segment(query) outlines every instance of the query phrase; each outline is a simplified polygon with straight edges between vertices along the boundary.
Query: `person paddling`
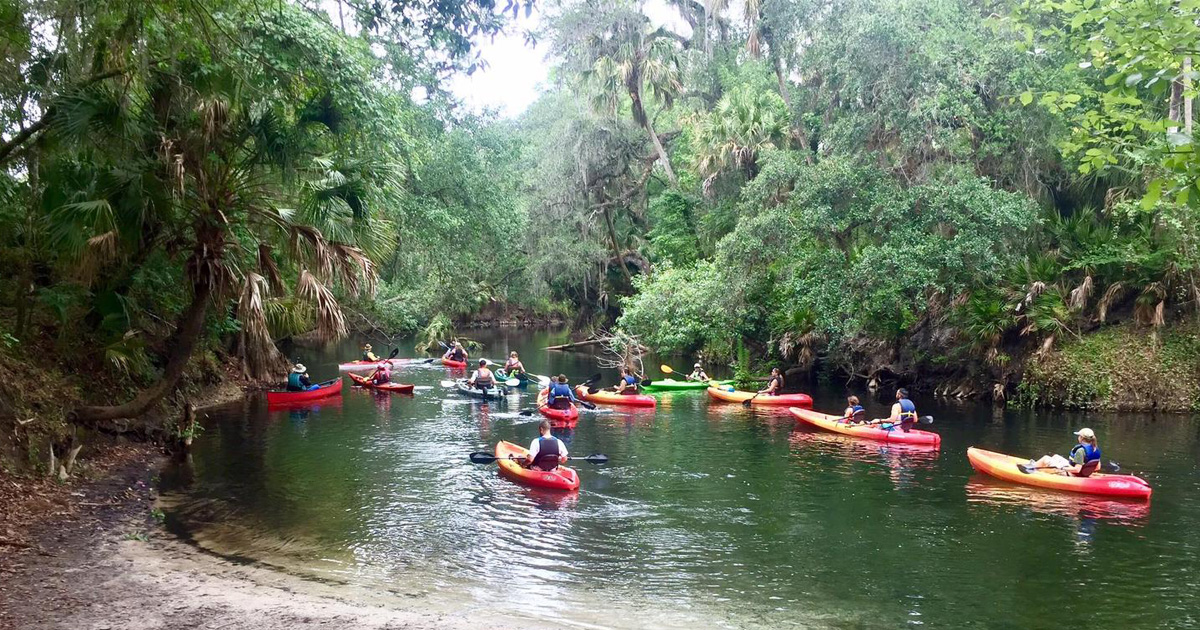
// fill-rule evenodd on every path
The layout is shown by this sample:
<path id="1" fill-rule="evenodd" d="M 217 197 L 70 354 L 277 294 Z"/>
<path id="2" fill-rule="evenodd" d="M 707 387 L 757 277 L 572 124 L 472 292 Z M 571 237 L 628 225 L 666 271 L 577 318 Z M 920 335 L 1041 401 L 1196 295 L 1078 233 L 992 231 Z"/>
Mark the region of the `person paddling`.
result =
<path id="1" fill-rule="evenodd" d="M 757 394 L 771 396 L 780 394 L 784 386 L 784 378 L 779 368 L 773 368 L 766 388 L 758 391 Z"/>
<path id="2" fill-rule="evenodd" d="M 493 374 L 487 366 L 487 359 L 480 359 L 478 363 L 478 367 L 468 380 L 468 384 L 481 390 L 492 389 L 495 385 L 495 379 Z"/>
<path id="3" fill-rule="evenodd" d="M 621 375 L 620 379 L 615 389 L 616 392 L 623 395 L 634 395 L 639 393 L 638 388 L 639 379 L 634 376 L 628 367 L 622 367 L 620 371 Z"/>
<path id="4" fill-rule="evenodd" d="M 389 361 L 382 361 L 378 366 L 372 378 L 373 383 L 377 385 L 382 385 L 390 382 L 390 370 L 391 366 Z"/>
<path id="5" fill-rule="evenodd" d="M 710 380 L 710 379 L 703 369 L 701 363 L 698 362 L 694 364 L 693 372 L 686 377 L 686 380 L 693 381 L 700 381 L 702 382 Z"/>
<path id="6" fill-rule="evenodd" d="M 526 461 L 526 466 L 532 469 L 546 471 L 553 471 L 568 460 L 568 450 L 563 442 L 551 434 L 551 423 L 547 420 L 542 420 L 539 426 L 540 437 L 536 439 L 530 444 Z"/>
<path id="7" fill-rule="evenodd" d="M 526 371 L 516 352 L 512 351 L 506 361 L 503 369 L 505 374 L 509 378 L 519 378 L 524 375 Z"/>
<path id="8" fill-rule="evenodd" d="M 893 404 L 889 418 L 882 420 L 873 420 L 871 424 L 881 424 L 885 423 L 889 425 L 888 429 L 898 427 L 905 433 L 909 432 L 918 419 L 915 405 L 909 398 L 908 390 L 904 388 L 899 388 L 896 392 L 896 396 L 897 402 Z"/>
<path id="9" fill-rule="evenodd" d="M 852 395 L 847 398 L 847 406 L 843 413 L 843 418 L 839 421 L 849 424 L 859 424 L 863 422 L 865 418 L 865 409 L 861 406 L 859 397 Z"/>
<path id="10" fill-rule="evenodd" d="M 362 346 L 362 351 L 361 360 L 364 361 L 376 362 L 381 360 L 378 356 L 373 353 L 371 344 L 367 343 Z"/>
<path id="11" fill-rule="evenodd" d="M 561 374 L 547 387 L 547 406 L 554 409 L 569 409 L 572 402 L 578 402 L 572 389 L 568 384 L 568 380 L 565 375 Z"/>
<path id="12" fill-rule="evenodd" d="M 452 347 L 443 355 L 443 359 L 446 359 L 458 362 L 465 362 L 468 357 L 468 353 L 462 345 L 461 342 L 455 341 Z"/>
<path id="13" fill-rule="evenodd" d="M 1036 460 L 1030 460 L 1029 467 L 1034 468 L 1057 468 L 1061 474 L 1080 477 L 1089 477 L 1100 464 L 1101 453 L 1095 433 L 1089 428 L 1084 428 L 1074 433 L 1078 438 L 1078 443 L 1072 447 L 1067 458 L 1057 454 L 1044 456 Z"/>
<path id="14" fill-rule="evenodd" d="M 293 392 L 314 390 L 319 388 L 319 386 L 311 383 L 307 373 L 306 367 L 300 363 L 296 363 L 288 377 L 287 391 L 293 391 Z"/>

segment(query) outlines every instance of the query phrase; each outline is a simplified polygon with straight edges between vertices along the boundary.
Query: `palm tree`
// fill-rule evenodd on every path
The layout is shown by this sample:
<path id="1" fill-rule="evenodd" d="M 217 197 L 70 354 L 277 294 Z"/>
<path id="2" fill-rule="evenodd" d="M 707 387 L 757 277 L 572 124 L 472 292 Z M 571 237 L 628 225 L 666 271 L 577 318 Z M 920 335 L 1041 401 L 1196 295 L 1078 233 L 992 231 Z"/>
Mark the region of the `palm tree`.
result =
<path id="1" fill-rule="evenodd" d="M 653 29 L 645 16 L 634 8 L 621 5 L 613 7 L 594 7 L 574 22 L 583 32 L 576 34 L 565 29 L 558 44 L 569 63 L 575 66 L 592 92 L 594 105 L 615 115 L 625 98 L 629 99 L 633 120 L 648 134 L 672 187 L 679 184 L 666 151 L 645 108 L 646 92 L 668 109 L 683 89 L 679 74 L 678 39 L 663 29 Z"/>
<path id="2" fill-rule="evenodd" d="M 760 91 L 740 85 L 724 95 L 712 111 L 697 120 L 695 139 L 698 171 L 705 176 L 704 187 L 707 192 L 719 174 L 732 170 L 741 170 L 749 180 L 758 174 L 758 157 L 763 150 L 783 147 L 787 139 L 789 118 L 786 106 L 779 95 L 765 91 Z"/>

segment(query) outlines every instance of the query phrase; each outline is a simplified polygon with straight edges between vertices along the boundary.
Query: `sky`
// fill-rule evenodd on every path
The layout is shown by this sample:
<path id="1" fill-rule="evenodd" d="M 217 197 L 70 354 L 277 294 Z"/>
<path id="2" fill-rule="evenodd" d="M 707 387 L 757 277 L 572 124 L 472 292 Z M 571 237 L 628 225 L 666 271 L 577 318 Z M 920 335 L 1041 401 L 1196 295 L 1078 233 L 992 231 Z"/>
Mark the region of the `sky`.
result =
<path id="1" fill-rule="evenodd" d="M 541 16 L 535 6 L 534 12 L 528 19 L 522 14 L 510 32 L 490 40 L 483 37 L 476 42 L 482 56 L 489 64 L 488 68 L 477 71 L 472 75 L 458 75 L 449 82 L 450 90 L 470 108 L 477 111 L 487 108 L 497 108 L 504 117 L 516 117 L 526 110 L 548 86 L 548 77 L 551 61 L 546 58 L 549 51 L 549 41 L 540 41 L 535 48 L 527 45 L 522 34 L 527 30 L 537 30 L 541 24 Z M 690 34 L 690 29 L 674 9 L 670 8 L 663 0 L 649 0 L 643 9 L 655 27 L 664 25 L 685 35 Z"/>

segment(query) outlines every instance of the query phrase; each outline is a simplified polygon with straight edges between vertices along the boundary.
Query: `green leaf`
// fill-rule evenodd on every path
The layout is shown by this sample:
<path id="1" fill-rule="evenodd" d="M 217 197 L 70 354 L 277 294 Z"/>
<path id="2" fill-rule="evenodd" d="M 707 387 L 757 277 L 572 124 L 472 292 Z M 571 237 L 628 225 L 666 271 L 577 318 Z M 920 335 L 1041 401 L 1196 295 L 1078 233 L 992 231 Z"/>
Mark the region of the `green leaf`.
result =
<path id="1" fill-rule="evenodd" d="M 1027 90 L 1020 95 L 1020 101 L 1023 106 L 1027 106 L 1031 104 L 1034 98 L 1033 92 Z"/>
<path id="2" fill-rule="evenodd" d="M 1149 184 L 1146 194 L 1141 201 L 1141 207 L 1145 210 L 1149 211 L 1157 204 L 1161 196 L 1164 180 L 1160 179 L 1155 179 Z"/>

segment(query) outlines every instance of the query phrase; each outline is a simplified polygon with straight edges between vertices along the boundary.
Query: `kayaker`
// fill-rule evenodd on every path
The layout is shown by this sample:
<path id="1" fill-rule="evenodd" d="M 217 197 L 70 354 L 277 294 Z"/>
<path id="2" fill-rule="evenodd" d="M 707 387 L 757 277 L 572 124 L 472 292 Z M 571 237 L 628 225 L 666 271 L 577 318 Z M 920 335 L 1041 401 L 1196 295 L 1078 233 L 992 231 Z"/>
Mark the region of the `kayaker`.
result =
<path id="1" fill-rule="evenodd" d="M 545 471 L 553 471 L 568 460 L 568 451 L 566 445 L 560 440 L 551 434 L 551 423 L 547 420 L 542 420 L 539 426 L 540 437 L 534 440 L 529 447 L 526 464 L 530 468 Z"/>
<path id="2" fill-rule="evenodd" d="M 779 368 L 775 366 L 771 372 L 767 387 L 764 389 L 758 391 L 757 393 L 763 395 L 776 395 L 781 393 L 784 386 L 784 378 Z"/>
<path id="3" fill-rule="evenodd" d="M 459 362 L 465 362 L 468 356 L 468 354 L 462 345 L 461 342 L 455 341 L 452 347 L 448 349 L 446 353 L 443 355 L 443 359 L 446 359 Z"/>
<path id="4" fill-rule="evenodd" d="M 639 393 L 638 388 L 639 379 L 634 376 L 628 367 L 622 367 L 620 380 L 615 388 L 616 392 L 623 395 L 634 395 Z"/>
<path id="5" fill-rule="evenodd" d="M 917 415 L 915 405 L 909 398 L 908 390 L 904 388 L 899 388 L 896 392 L 896 396 L 897 402 L 893 404 L 889 418 L 882 421 L 872 421 L 889 424 L 893 427 L 899 426 L 905 433 L 909 432 L 917 420 Z"/>
<path id="6" fill-rule="evenodd" d="M 1064 475 L 1083 477 L 1090 476 L 1099 465 L 1101 457 L 1101 453 L 1095 433 L 1089 428 L 1084 428 L 1074 433 L 1078 439 L 1078 443 L 1072 447 L 1067 458 L 1057 454 L 1044 456 L 1036 460 L 1030 460 L 1029 466 L 1036 468 L 1057 468 Z"/>
<path id="7" fill-rule="evenodd" d="M 554 409 L 568 409 L 573 402 L 578 402 L 572 389 L 568 384 L 568 378 L 564 375 L 560 374 L 547 388 L 547 406 Z"/>
<path id="8" fill-rule="evenodd" d="M 701 364 L 698 361 L 694 366 L 693 372 L 686 377 L 688 381 L 708 381 L 710 379 L 703 369 Z"/>
<path id="9" fill-rule="evenodd" d="M 363 345 L 362 349 L 362 353 L 361 360 L 373 362 L 380 361 L 380 358 L 372 352 L 372 345 L 368 343 Z"/>
<path id="10" fill-rule="evenodd" d="M 510 378 L 518 378 L 525 374 L 525 369 L 522 363 L 519 359 L 517 352 L 513 351 L 510 354 L 504 365 L 504 373 Z"/>
<path id="11" fill-rule="evenodd" d="M 287 391 L 306 391 L 318 389 L 319 385 L 312 384 L 308 376 L 305 366 L 300 363 L 296 363 L 288 377 Z"/>
<path id="12" fill-rule="evenodd" d="M 372 378 L 373 383 L 377 385 L 385 384 L 390 382 L 390 362 L 384 361 L 378 365 L 377 369 Z"/>
<path id="13" fill-rule="evenodd" d="M 860 399 L 856 396 L 852 395 L 847 398 L 847 407 L 844 411 L 841 421 L 850 424 L 858 424 L 863 422 L 865 418 L 865 410 L 860 404 Z"/>
<path id="14" fill-rule="evenodd" d="M 483 390 L 492 389 L 495 385 L 495 379 L 493 374 L 487 366 L 487 359 L 480 359 L 478 363 L 478 367 L 468 380 L 468 384 L 479 389 Z"/>

